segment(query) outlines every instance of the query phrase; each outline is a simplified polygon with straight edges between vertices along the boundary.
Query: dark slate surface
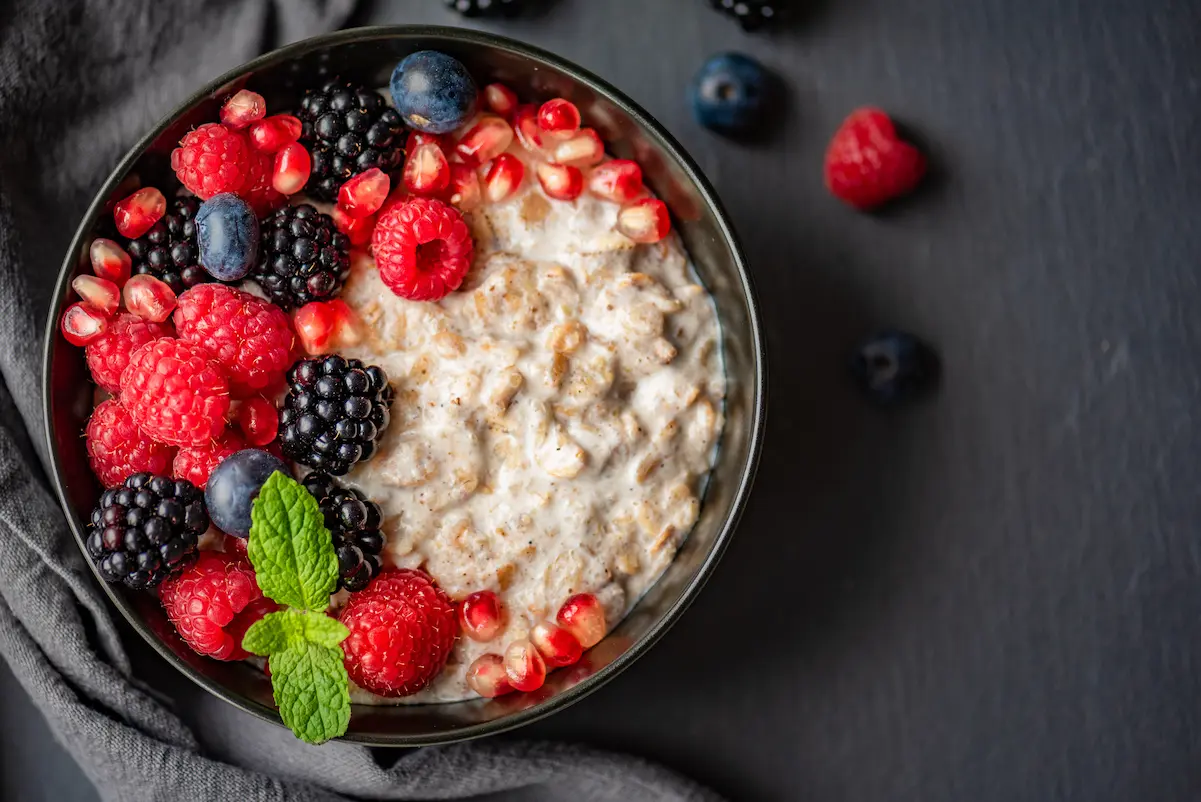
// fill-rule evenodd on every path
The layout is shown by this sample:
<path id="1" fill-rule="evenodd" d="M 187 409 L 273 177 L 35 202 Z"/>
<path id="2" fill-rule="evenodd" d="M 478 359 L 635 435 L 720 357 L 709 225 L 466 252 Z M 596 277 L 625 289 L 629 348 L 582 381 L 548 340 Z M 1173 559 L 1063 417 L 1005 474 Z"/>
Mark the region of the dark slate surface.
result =
<path id="1" fill-rule="evenodd" d="M 773 374 L 767 449 L 749 514 L 717 575 L 679 626 L 637 666 L 590 699 L 520 734 L 563 737 L 639 752 L 692 774 L 736 799 L 870 800 L 1008 802 L 1015 800 L 1185 800 L 1201 798 L 1201 583 L 1201 510 L 1196 463 L 1201 437 L 1193 417 L 1201 387 L 1201 125 L 1201 3 L 1164 0 L 805 0 L 802 23 L 782 36 L 750 37 L 703 8 L 705 0 L 562 0 L 540 20 L 484 26 L 560 52 L 622 87 L 673 130 L 714 181 L 744 238 L 761 296 Z M 914 128 L 931 149 L 939 174 L 923 194 L 884 216 L 861 216 L 828 199 L 821 186 L 820 163 L 827 138 L 847 111 L 865 103 L 880 104 Z M 725 48 L 749 51 L 784 76 L 789 93 L 785 119 L 766 143 L 746 148 L 716 139 L 690 122 L 682 87 L 705 56 Z M 940 347 L 946 377 L 936 399 L 885 415 L 865 407 L 844 380 L 844 353 L 859 335 L 885 323 L 912 329 Z M 67 768 L 7 677 L 2 707 L 6 799 L 21 785 L 66 781 Z M 364 21 L 451 23 L 438 0 L 377 2 Z M 46 786 L 19 798 L 68 798 Z"/>

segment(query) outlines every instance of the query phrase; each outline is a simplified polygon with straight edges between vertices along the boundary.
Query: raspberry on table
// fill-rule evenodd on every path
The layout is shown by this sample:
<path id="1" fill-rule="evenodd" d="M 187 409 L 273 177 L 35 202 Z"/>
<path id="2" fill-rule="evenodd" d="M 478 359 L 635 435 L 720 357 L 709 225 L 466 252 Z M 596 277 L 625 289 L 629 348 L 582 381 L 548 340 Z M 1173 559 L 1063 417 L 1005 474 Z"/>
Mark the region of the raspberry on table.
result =
<path id="1" fill-rule="evenodd" d="M 247 185 L 255 161 L 249 141 L 244 131 L 234 131 L 218 123 L 206 123 L 185 135 L 171 155 L 171 165 L 182 184 L 195 195 L 206 200 L 213 195 L 223 192 L 237 193 Z"/>
<path id="2" fill-rule="evenodd" d="M 176 479 L 185 479 L 200 489 L 204 489 L 211 473 L 225 458 L 247 447 L 242 437 L 234 430 L 228 429 L 217 439 L 201 445 L 181 447 L 176 453 L 172 465 L 172 473 Z"/>
<path id="3" fill-rule="evenodd" d="M 398 112 L 387 105 L 380 93 L 366 86 L 332 79 L 320 87 L 306 92 L 297 115 L 302 123 L 301 143 L 307 147 L 311 156 L 311 173 L 306 189 L 312 197 L 331 202 L 336 201 L 339 189 L 350 178 L 376 167 L 387 174 L 401 164 L 404 152 L 404 124 Z"/>
<path id="4" fill-rule="evenodd" d="M 214 551 L 203 551 L 196 561 L 178 575 L 163 581 L 159 588 L 159 597 L 169 619 L 185 642 L 198 654 L 226 661 L 246 659 L 249 655 L 241 646 L 242 637 L 252 624 L 266 615 L 279 609 L 279 605 L 263 595 L 256 582 L 255 572 L 245 557 Z"/>
<path id="5" fill-rule="evenodd" d="M 150 341 L 163 337 L 175 336 L 174 327 L 169 323 L 153 323 L 128 313 L 120 313 L 105 330 L 86 346 L 86 359 L 94 381 L 107 392 L 116 395 L 120 390 L 121 375 L 128 363 L 131 353 Z"/>
<path id="6" fill-rule="evenodd" d="M 229 382 L 210 352 L 202 346 L 174 338 L 165 337 L 146 344 L 133 353 L 122 377 L 121 401 L 140 428 L 152 437 L 172 445 L 200 445 L 219 437 L 225 427 L 225 417 L 229 407 Z"/>
<path id="7" fill-rule="evenodd" d="M 179 339 L 202 346 L 216 359 L 227 375 L 232 393 L 236 396 L 252 395 L 282 381 L 292 359 L 295 338 L 287 315 L 278 307 L 246 292 L 218 284 L 203 284 L 180 295 L 173 318 Z"/>
<path id="8" fill-rule="evenodd" d="M 870 209 L 913 191 L 924 176 L 927 165 L 925 157 L 918 149 L 900 139 L 891 119 L 881 110 L 869 107 L 856 110 L 844 122 L 832 139 L 825 157 L 825 181 L 828 189 L 837 198 L 860 210 Z"/>
<path id="9" fill-rule="evenodd" d="M 116 399 L 108 399 L 95 408 L 85 430 L 87 451 L 93 472 L 105 487 L 117 486 L 133 473 L 148 472 L 158 475 L 168 474 L 176 451 L 172 446 L 157 442 L 148 436 L 137 426 L 129 412 Z"/>
<path id="10" fill-rule="evenodd" d="M 317 499 L 326 527 L 330 532 L 339 564 L 338 588 L 353 592 L 362 591 L 381 571 L 380 555 L 386 542 L 381 528 L 383 517 L 380 507 L 355 488 L 343 487 L 330 475 L 315 470 L 301 481 L 306 490 Z"/>
<path id="11" fill-rule="evenodd" d="M 331 300 L 339 293 L 350 271 L 349 238 L 338 230 L 332 218 L 308 204 L 284 207 L 262 221 L 259 259 L 248 276 L 255 280 L 274 303 L 287 311 L 311 302 Z"/>
<path id="12" fill-rule="evenodd" d="M 135 590 L 156 586 L 169 576 L 183 569 L 196 553 L 199 537 L 208 529 L 209 521 L 202 494 L 187 481 L 176 481 L 166 476 L 140 472 L 128 477 L 121 485 L 105 490 L 92 514 L 86 548 L 102 577 L 110 583 L 121 582 Z"/>
<path id="13" fill-rule="evenodd" d="M 377 366 L 365 366 L 361 361 L 334 354 L 325 357 L 298 361 L 287 373 L 290 389 L 283 403 L 279 420 L 279 441 L 287 459 L 336 476 L 344 475 L 358 462 L 368 460 L 376 453 L 378 443 L 390 421 L 390 408 L 394 394 L 384 370 Z"/>
<path id="14" fill-rule="evenodd" d="M 416 301 L 436 301 L 461 285 L 472 263 L 474 247 L 470 232 L 459 211 L 440 200 L 414 197 L 386 208 L 380 214 L 373 235 L 373 253 L 383 282 L 398 296 Z"/>
<path id="15" fill-rule="evenodd" d="M 195 218 L 201 202 L 195 198 L 179 198 L 171 204 L 168 212 L 144 234 L 136 239 L 126 241 L 125 247 L 131 259 L 131 274 L 149 274 L 163 281 L 178 295 L 190 287 L 215 280 L 198 263 L 199 250 L 197 246 Z"/>
<path id="16" fill-rule="evenodd" d="M 389 569 L 382 572 L 364 590 L 352 595 L 338 617 L 351 633 L 343 643 L 347 673 L 357 685 L 380 696 L 395 697 L 410 695 L 421 690 L 442 670 L 458 633 L 457 619 L 452 602 L 426 572 L 410 569 Z"/>

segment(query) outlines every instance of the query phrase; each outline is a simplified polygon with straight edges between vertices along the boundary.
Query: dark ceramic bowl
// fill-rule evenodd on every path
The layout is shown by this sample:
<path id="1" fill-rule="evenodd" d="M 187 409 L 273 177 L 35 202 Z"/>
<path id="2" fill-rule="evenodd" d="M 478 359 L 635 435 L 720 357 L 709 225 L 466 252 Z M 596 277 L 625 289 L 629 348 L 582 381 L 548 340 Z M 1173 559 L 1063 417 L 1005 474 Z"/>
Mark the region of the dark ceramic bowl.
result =
<path id="1" fill-rule="evenodd" d="M 44 378 L 46 432 L 55 484 L 78 544 L 83 550 L 87 523 L 100 489 L 88 466 L 82 432 L 92 405 L 93 389 L 81 349 L 68 344 L 58 332 L 58 321 L 70 298 L 70 280 L 89 269 L 88 252 L 92 238 L 106 235 L 112 204 L 140 185 L 172 186 L 168 156 L 183 134 L 198 123 L 217 119 L 220 101 L 244 85 L 264 95 L 271 110 L 293 106 L 300 89 L 328 73 L 361 80 L 373 86 L 386 86 L 393 66 L 406 54 L 421 49 L 439 49 L 464 61 L 481 85 L 498 79 L 517 89 L 527 102 L 561 95 L 578 104 L 587 122 L 599 130 L 612 154 L 639 161 L 650 187 L 667 202 L 700 276 L 715 298 L 722 329 L 728 386 L 727 419 L 718 459 L 697 523 L 666 573 L 621 623 L 576 666 L 552 673 L 541 691 L 441 705 L 355 707 L 345 739 L 375 745 L 414 746 L 449 742 L 499 732 L 551 714 L 600 687 L 653 645 L 696 596 L 722 554 L 747 500 L 759 452 L 765 408 L 765 364 L 755 299 L 737 238 L 714 192 L 691 159 L 659 124 L 619 91 L 573 64 L 524 44 L 475 31 L 433 27 L 380 27 L 344 31 L 302 42 L 265 55 L 207 85 L 148 133 L 123 159 L 90 206 L 65 257 L 46 331 Z M 268 678 L 247 664 L 218 662 L 197 656 L 178 638 L 153 596 L 105 584 L 109 597 L 134 628 L 173 665 L 214 694 L 259 717 L 278 723 Z"/>

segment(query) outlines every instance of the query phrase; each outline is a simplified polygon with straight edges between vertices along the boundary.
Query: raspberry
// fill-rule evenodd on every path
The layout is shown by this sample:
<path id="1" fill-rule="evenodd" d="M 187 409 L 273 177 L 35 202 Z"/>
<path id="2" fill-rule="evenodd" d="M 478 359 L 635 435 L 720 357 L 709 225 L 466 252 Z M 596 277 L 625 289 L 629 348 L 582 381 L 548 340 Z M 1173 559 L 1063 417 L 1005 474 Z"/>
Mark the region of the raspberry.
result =
<path id="1" fill-rule="evenodd" d="M 457 210 L 439 200 L 424 198 L 411 198 L 387 208 L 380 214 L 373 236 L 374 255 L 383 282 L 397 295 L 414 301 L 432 301 L 440 299 L 461 285 L 472 263 L 474 247 L 468 227 Z"/>
<path id="2" fill-rule="evenodd" d="M 87 449 L 92 470 L 105 487 L 111 487 L 119 484 L 132 474 L 146 472 L 158 475 L 168 474 L 175 452 L 174 447 L 153 441 L 137 426 L 129 412 L 117 400 L 109 399 L 96 406 L 86 428 Z"/>
<path id="3" fill-rule="evenodd" d="M 926 172 L 926 158 L 916 148 L 900 139 L 891 120 L 884 112 L 874 108 L 862 108 L 852 113 L 835 134 L 826 153 L 825 164 L 825 182 L 831 194 L 856 208 L 866 210 L 912 191 Z"/>
<path id="4" fill-rule="evenodd" d="M 174 336 L 174 327 L 169 323 L 156 323 L 145 321 L 132 314 L 122 313 L 115 318 L 103 332 L 89 343 L 86 349 L 86 358 L 93 378 L 98 385 L 111 394 L 119 394 L 121 375 L 128 363 L 131 353 L 150 341 L 163 337 Z"/>
<path id="5" fill-rule="evenodd" d="M 202 284 L 180 295 L 173 318 L 180 339 L 203 347 L 211 353 L 227 374 L 232 392 L 238 396 L 251 395 L 281 381 L 292 360 L 294 337 L 287 315 L 275 305 L 237 289 L 217 284 Z"/>
<path id="6" fill-rule="evenodd" d="M 363 590 L 353 595 L 340 614 L 340 620 L 351 632 L 343 644 L 346 668 L 350 678 L 359 686 L 373 693 L 388 697 L 406 696 L 421 690 L 442 670 L 457 635 L 457 624 L 453 604 L 427 573 L 411 569 L 390 569 L 384 571 Z"/>
<path id="7" fill-rule="evenodd" d="M 164 337 L 146 344 L 134 352 L 122 376 L 122 402 L 138 425 L 150 436 L 173 445 L 201 445 L 218 437 L 224 429 L 229 403 L 228 381 L 209 351 L 201 346 L 174 338 Z"/>
<path id="8" fill-rule="evenodd" d="M 199 654 L 226 661 L 243 659 L 249 656 L 241 647 L 242 636 L 253 623 L 279 608 L 277 604 L 262 595 L 251 565 L 242 557 L 214 551 L 203 551 L 194 564 L 177 576 L 167 579 L 160 585 L 159 596 L 167 615 L 182 638 Z"/>
<path id="9" fill-rule="evenodd" d="M 205 489 L 210 472 L 227 457 L 247 447 L 242 437 L 233 430 L 227 430 L 219 439 L 202 445 L 181 447 L 176 454 L 172 464 L 174 478 L 185 479 L 200 489 Z"/>
<path id="10" fill-rule="evenodd" d="M 241 131 L 233 131 L 218 123 L 207 123 L 186 134 L 171 155 L 171 165 L 183 185 L 194 194 L 203 199 L 222 192 L 239 192 L 248 183 L 253 162 L 251 150 L 246 134 Z"/>

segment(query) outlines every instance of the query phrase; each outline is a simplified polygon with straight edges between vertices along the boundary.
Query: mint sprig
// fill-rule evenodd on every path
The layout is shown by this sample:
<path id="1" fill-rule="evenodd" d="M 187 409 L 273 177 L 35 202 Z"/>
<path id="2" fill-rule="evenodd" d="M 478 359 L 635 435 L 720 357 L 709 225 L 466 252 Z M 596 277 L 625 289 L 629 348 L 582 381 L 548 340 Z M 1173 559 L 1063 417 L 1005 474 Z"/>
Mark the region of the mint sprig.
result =
<path id="1" fill-rule="evenodd" d="M 267 479 L 252 506 L 252 522 L 247 552 L 255 571 L 258 585 L 266 596 L 290 609 L 271 613 L 253 624 L 245 633 L 242 645 L 247 651 L 268 658 L 274 698 L 282 719 L 298 738 L 317 745 L 345 733 L 350 719 L 349 683 L 340 644 L 350 633 L 342 623 L 324 614 L 337 581 L 338 565 L 330 534 L 324 525 L 318 503 L 304 487 L 278 470 Z"/>

